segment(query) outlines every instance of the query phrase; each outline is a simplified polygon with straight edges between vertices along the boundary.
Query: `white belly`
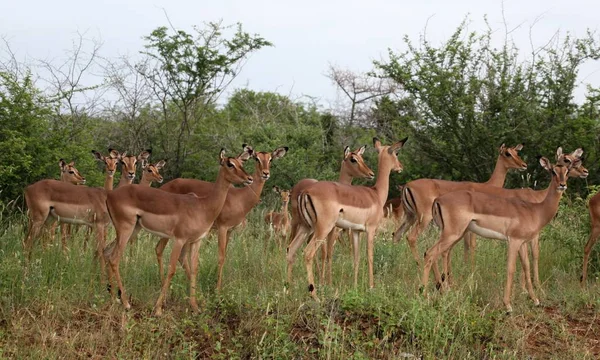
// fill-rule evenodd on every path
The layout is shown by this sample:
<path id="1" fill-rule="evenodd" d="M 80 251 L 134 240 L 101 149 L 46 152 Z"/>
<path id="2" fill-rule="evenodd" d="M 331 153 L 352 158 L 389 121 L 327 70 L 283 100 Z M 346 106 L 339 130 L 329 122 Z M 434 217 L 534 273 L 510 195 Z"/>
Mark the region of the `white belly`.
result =
<path id="1" fill-rule="evenodd" d="M 477 221 L 471 221 L 468 226 L 468 230 L 473 232 L 483 237 L 488 238 L 502 240 L 507 240 L 507 237 L 503 234 L 494 230 L 479 226 L 476 222 Z"/>
<path id="2" fill-rule="evenodd" d="M 360 224 L 354 223 L 342 218 L 339 218 L 336 222 L 336 226 L 344 229 L 348 229 L 360 231 L 365 231 L 365 227 L 364 224 Z"/>
<path id="3" fill-rule="evenodd" d="M 80 225 L 84 225 L 90 226 L 94 225 L 90 222 L 82 218 L 73 218 L 63 217 L 59 216 L 53 209 L 49 213 L 60 222 L 62 223 L 66 223 Z"/>

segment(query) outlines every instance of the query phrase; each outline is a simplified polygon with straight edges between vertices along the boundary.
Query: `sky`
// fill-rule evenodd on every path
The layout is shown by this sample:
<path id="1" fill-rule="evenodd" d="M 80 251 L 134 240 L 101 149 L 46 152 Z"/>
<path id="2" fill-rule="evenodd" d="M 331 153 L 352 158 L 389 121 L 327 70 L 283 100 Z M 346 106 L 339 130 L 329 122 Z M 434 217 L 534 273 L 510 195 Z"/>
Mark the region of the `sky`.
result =
<path id="1" fill-rule="evenodd" d="M 597 30 L 600 11 L 600 1 L 580 0 L 509 0 L 505 1 L 461 0 L 450 1 L 432 0 L 411 1 L 355 0 L 254 1 L 224 0 L 207 1 L 203 0 L 108 0 L 95 2 L 78 0 L 38 0 L 18 1 L 0 0 L 0 36 L 5 38 L 19 59 L 42 59 L 57 61 L 64 55 L 79 32 L 102 41 L 101 55 L 108 58 L 116 58 L 122 55 L 135 56 L 144 44 L 142 37 L 149 34 L 154 28 L 168 24 L 166 14 L 175 27 L 188 31 L 195 25 L 221 20 L 226 24 L 241 22 L 246 32 L 259 34 L 274 43 L 274 47 L 260 50 L 251 56 L 231 89 L 243 87 L 258 91 L 274 91 L 290 96 L 295 99 L 312 98 L 325 107 L 334 102 L 340 96 L 325 74 L 330 64 L 359 72 L 371 71 L 372 62 L 386 57 L 388 47 L 398 51 L 404 50 L 402 39 L 405 34 L 415 41 L 426 30 L 426 37 L 434 44 L 440 44 L 453 32 L 463 19 L 469 17 L 469 30 L 485 30 L 483 18 L 486 14 L 493 30 L 497 30 L 498 40 L 504 41 L 504 18 L 509 29 L 516 28 L 509 36 L 525 54 L 530 51 L 530 35 L 536 47 L 546 43 L 557 31 L 583 36 L 587 28 Z M 586 64 L 580 72 L 580 83 L 600 87 L 600 62 Z M 584 85 L 575 93 L 578 102 L 584 98 Z"/>

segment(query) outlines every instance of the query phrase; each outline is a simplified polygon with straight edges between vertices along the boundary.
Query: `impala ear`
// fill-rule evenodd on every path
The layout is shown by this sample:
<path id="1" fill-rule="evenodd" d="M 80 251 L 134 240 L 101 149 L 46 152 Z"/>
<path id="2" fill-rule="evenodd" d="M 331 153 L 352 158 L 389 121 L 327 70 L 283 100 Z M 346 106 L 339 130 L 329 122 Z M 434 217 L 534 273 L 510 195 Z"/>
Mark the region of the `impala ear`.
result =
<path id="1" fill-rule="evenodd" d="M 64 159 L 60 159 L 59 162 L 59 168 L 60 166 L 61 170 L 65 170 L 64 169 L 66 166 L 67 165 Z"/>
<path id="2" fill-rule="evenodd" d="M 562 147 L 558 147 L 556 153 L 556 160 L 557 162 L 562 155 L 563 155 L 563 151 Z"/>
<path id="3" fill-rule="evenodd" d="M 277 193 L 280 193 L 281 190 L 277 187 L 279 186 L 273 186 L 273 191 Z"/>
<path id="4" fill-rule="evenodd" d="M 138 155 L 137 160 L 139 161 L 146 160 L 150 157 L 152 150 L 153 149 L 148 149 L 144 151 L 143 151 Z"/>
<path id="5" fill-rule="evenodd" d="M 388 150 L 389 153 L 396 152 L 401 148 L 403 147 L 405 142 L 407 141 L 408 137 L 405 138 L 390 146 Z"/>
<path id="6" fill-rule="evenodd" d="M 155 164 L 155 166 L 157 169 L 161 169 L 166 165 L 166 161 L 164 160 L 160 160 L 159 162 Z"/>
<path id="7" fill-rule="evenodd" d="M 221 148 L 219 155 L 219 161 L 222 166 L 224 162 L 227 159 L 225 155 L 225 149 L 223 148 Z"/>
<path id="8" fill-rule="evenodd" d="M 583 150 L 582 148 L 578 148 L 570 154 L 574 157 L 581 158 L 583 154 Z"/>
<path id="9" fill-rule="evenodd" d="M 358 155 L 362 156 L 364 153 L 366 149 L 366 145 L 363 145 L 363 146 L 359 148 L 356 152 Z"/>
<path id="10" fill-rule="evenodd" d="M 72 161 L 67 165 L 71 166 L 75 166 L 75 162 L 73 161 Z"/>
<path id="11" fill-rule="evenodd" d="M 97 161 L 101 161 L 104 162 L 105 160 L 104 156 L 98 152 L 94 150 L 91 151 L 94 157 Z"/>
<path id="12" fill-rule="evenodd" d="M 289 149 L 289 147 L 286 146 L 278 148 L 271 153 L 272 159 L 277 159 L 281 158 L 286 155 L 286 154 Z"/>
<path id="13" fill-rule="evenodd" d="M 346 146 L 344 149 L 344 159 L 346 159 L 350 153 L 351 151 L 349 146 Z"/>
<path id="14" fill-rule="evenodd" d="M 502 143 L 499 149 L 499 153 L 503 153 L 506 148 L 505 145 L 505 143 Z"/>
<path id="15" fill-rule="evenodd" d="M 142 169 L 145 169 L 148 165 L 148 161 L 144 159 L 141 160 L 141 165 Z"/>
<path id="16" fill-rule="evenodd" d="M 552 170 L 552 165 L 549 160 L 545 157 L 539 157 L 539 162 L 542 167 L 547 170 L 550 171 Z"/>
<path id="17" fill-rule="evenodd" d="M 252 155 L 253 157 L 254 152 L 252 147 L 246 144 L 243 144 L 243 149 L 242 153 L 239 154 L 237 158 L 241 161 L 243 162 L 248 160 Z"/>
<path id="18" fill-rule="evenodd" d="M 516 145 L 514 149 L 517 151 L 521 151 L 524 145 L 522 142 L 521 144 L 518 144 L 517 147 Z"/>
<path id="19" fill-rule="evenodd" d="M 108 149 L 109 153 L 109 157 L 113 159 L 120 159 L 121 157 L 121 156 L 118 151 L 111 148 Z"/>
<path id="20" fill-rule="evenodd" d="M 376 137 L 373 138 L 373 143 L 374 147 L 378 154 L 381 151 L 382 145 L 380 140 Z"/>

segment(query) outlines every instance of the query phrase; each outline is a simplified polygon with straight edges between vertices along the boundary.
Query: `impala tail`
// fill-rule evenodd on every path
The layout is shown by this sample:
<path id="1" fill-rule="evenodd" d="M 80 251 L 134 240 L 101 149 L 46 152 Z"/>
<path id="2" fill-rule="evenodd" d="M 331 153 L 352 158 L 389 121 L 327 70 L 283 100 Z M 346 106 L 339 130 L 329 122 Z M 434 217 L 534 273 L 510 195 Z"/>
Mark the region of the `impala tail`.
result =
<path id="1" fill-rule="evenodd" d="M 442 230 L 444 229 L 444 222 L 442 214 L 441 206 L 437 200 L 435 200 L 432 206 L 432 212 L 433 220 L 438 227 Z"/>

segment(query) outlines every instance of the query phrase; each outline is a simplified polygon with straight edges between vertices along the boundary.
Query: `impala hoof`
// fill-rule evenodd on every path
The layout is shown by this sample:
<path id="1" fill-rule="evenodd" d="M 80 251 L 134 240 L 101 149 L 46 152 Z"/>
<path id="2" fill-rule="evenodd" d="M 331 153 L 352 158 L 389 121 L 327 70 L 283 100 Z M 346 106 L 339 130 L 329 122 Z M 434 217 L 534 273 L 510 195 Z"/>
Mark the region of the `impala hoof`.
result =
<path id="1" fill-rule="evenodd" d="M 441 282 L 437 282 L 439 283 L 436 283 L 436 290 L 440 291 L 439 290 L 443 287 L 442 286 Z"/>
<path id="2" fill-rule="evenodd" d="M 424 285 L 420 285 L 418 290 L 420 294 L 423 294 L 425 290 L 425 289 Z"/>
<path id="3" fill-rule="evenodd" d="M 443 283 L 446 279 L 446 277 L 445 273 L 442 273 L 441 276 L 441 280 Z"/>

